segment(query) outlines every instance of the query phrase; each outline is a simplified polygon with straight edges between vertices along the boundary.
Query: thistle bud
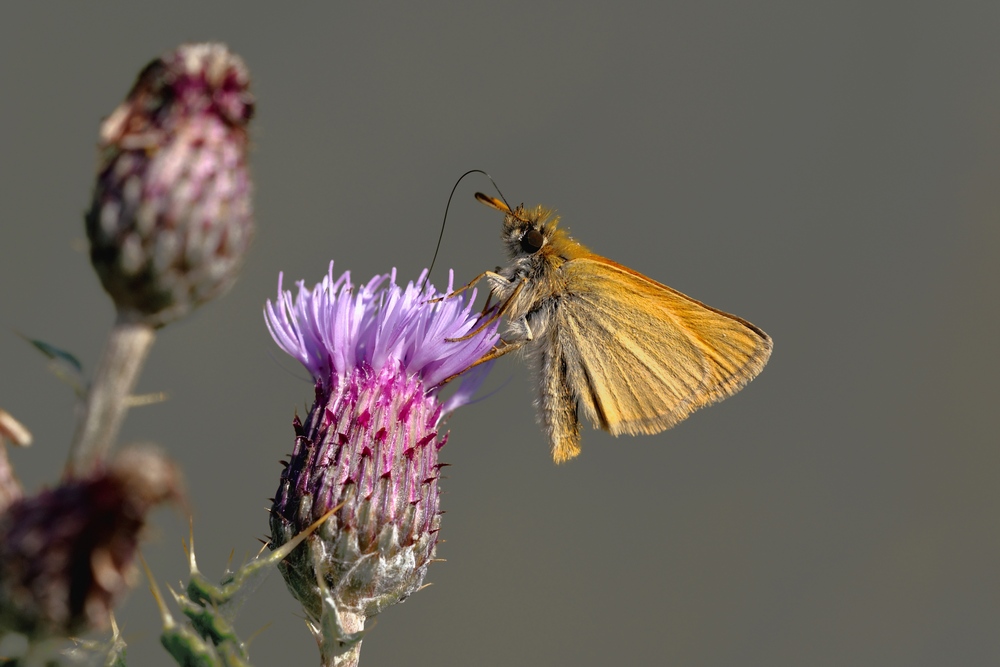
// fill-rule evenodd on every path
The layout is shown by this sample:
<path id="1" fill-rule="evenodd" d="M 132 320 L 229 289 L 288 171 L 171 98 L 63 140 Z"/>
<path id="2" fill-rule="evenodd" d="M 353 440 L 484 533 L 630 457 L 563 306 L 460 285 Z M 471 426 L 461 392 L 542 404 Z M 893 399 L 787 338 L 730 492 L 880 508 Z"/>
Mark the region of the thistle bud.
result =
<path id="1" fill-rule="evenodd" d="M 457 393 L 443 403 L 437 394 L 442 383 L 476 364 L 498 339 L 495 323 L 476 331 L 480 317 L 471 311 L 471 299 L 444 299 L 430 286 L 423 290 L 410 283 L 405 289 L 396 285 L 395 274 L 378 276 L 354 292 L 347 273 L 335 280 L 331 273 L 311 291 L 299 282 L 297 299 L 279 289 L 277 302 L 266 306 L 267 324 L 278 345 L 305 365 L 315 380 L 315 401 L 304 424 L 295 418 L 295 446 L 281 478 L 271 513 L 271 549 L 279 547 L 333 508 L 340 509 L 279 566 L 292 593 L 302 604 L 327 666 L 356 664 L 365 620 L 409 596 L 419 587 L 434 556 L 440 525 L 438 452 L 448 437 L 441 430 L 442 415 L 467 402 L 486 372 L 471 373 Z"/>
<path id="2" fill-rule="evenodd" d="M 86 224 L 92 264 L 123 319 L 158 327 L 187 314 L 190 310 L 227 290 L 233 284 L 253 234 L 251 183 L 247 165 L 247 125 L 255 109 L 245 63 L 221 44 L 186 44 L 145 66 L 124 102 L 102 124 L 100 136 L 100 165 Z"/>
<path id="3" fill-rule="evenodd" d="M 179 473 L 172 463 L 151 449 L 124 450 L 108 467 L 87 477 L 69 479 L 56 488 L 13 502 L 0 516 L 0 632 L 20 632 L 33 639 L 75 634 L 107 626 L 112 608 L 132 585 L 138 540 L 148 512 L 158 503 L 181 498 Z"/>

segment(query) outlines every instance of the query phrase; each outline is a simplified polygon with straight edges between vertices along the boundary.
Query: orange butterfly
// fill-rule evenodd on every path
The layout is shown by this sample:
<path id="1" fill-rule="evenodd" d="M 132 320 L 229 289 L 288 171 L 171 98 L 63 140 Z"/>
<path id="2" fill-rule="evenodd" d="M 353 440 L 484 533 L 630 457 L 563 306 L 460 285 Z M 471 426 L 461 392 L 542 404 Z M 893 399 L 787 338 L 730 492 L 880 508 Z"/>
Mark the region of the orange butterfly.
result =
<path id="1" fill-rule="evenodd" d="M 488 321 L 506 315 L 509 329 L 501 343 L 477 363 L 482 363 L 524 347 L 537 373 L 539 415 L 557 464 L 580 454 L 579 407 L 594 425 L 614 435 L 655 434 L 676 425 L 695 410 L 735 394 L 763 369 L 772 351 L 772 339 L 760 329 L 745 320 L 710 307 L 626 267 L 595 254 L 556 227 L 559 219 L 543 208 L 511 210 L 503 201 L 478 193 L 475 198 L 505 214 L 502 236 L 512 261 L 507 267 L 481 274 L 462 290 L 485 278 L 490 285 L 490 298 L 499 300 Z"/>

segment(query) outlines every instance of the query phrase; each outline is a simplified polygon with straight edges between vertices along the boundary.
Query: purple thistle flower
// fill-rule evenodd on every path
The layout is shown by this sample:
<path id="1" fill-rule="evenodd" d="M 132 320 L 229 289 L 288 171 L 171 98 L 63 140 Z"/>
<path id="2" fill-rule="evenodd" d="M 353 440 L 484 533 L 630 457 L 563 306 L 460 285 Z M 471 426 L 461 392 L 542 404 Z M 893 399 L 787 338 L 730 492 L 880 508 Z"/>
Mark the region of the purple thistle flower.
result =
<path id="1" fill-rule="evenodd" d="M 438 452 L 448 437 L 438 432 L 442 416 L 468 402 L 488 371 L 486 363 L 467 375 L 459 390 L 442 403 L 438 395 L 442 382 L 471 368 L 498 340 L 496 322 L 464 340 L 454 340 L 474 333 L 483 320 L 471 307 L 475 297 L 432 300 L 452 292 L 438 293 L 431 285 L 419 289 L 427 273 L 404 288 L 397 285 L 395 272 L 375 277 L 358 288 L 352 286 L 348 272 L 335 279 L 332 262 L 327 277 L 310 290 L 300 281 L 296 298 L 280 284 L 276 303 L 267 302 L 264 318 L 277 345 L 304 364 L 315 380 L 315 402 L 304 424 L 295 418 L 296 439 L 291 458 L 283 472 L 271 512 L 271 549 L 281 546 L 332 509 L 340 509 L 279 566 L 292 593 L 302 603 L 326 665 L 356 665 L 365 620 L 414 592 L 421 584 L 435 551 L 440 521 Z"/>

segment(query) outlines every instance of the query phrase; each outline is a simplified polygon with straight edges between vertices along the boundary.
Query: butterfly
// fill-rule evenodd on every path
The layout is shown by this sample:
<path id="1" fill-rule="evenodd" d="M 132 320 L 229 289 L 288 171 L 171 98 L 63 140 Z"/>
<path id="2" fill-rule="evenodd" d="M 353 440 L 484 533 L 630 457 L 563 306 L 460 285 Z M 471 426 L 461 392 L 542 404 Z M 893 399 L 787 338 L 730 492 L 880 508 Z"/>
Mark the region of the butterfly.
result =
<path id="1" fill-rule="evenodd" d="M 476 363 L 486 362 L 523 348 L 536 373 L 540 422 L 548 437 L 554 462 L 562 463 L 579 455 L 581 435 L 580 411 L 596 427 L 615 435 L 655 434 L 673 427 L 698 409 L 733 395 L 762 371 L 772 352 L 772 340 L 764 331 L 745 320 L 706 305 L 652 279 L 590 251 L 558 227 L 559 218 L 543 207 L 512 209 L 503 201 L 477 192 L 477 200 L 504 213 L 502 237 L 511 260 L 507 266 L 483 273 L 458 291 L 468 289 L 484 278 L 496 304 L 491 310 L 487 301 L 488 323 L 506 316 L 508 329 L 501 342 Z"/>

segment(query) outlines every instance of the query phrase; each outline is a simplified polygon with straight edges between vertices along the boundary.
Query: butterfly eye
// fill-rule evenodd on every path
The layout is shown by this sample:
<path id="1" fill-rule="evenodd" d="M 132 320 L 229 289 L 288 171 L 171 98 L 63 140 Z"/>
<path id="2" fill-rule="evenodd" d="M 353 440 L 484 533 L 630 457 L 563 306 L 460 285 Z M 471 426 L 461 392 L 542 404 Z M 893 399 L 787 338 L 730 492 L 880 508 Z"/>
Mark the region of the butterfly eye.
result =
<path id="1" fill-rule="evenodd" d="M 521 241 L 521 247 L 523 251 L 529 254 L 533 254 L 539 250 L 544 243 L 544 239 L 542 235 L 539 231 L 532 229 L 522 236 Z"/>

